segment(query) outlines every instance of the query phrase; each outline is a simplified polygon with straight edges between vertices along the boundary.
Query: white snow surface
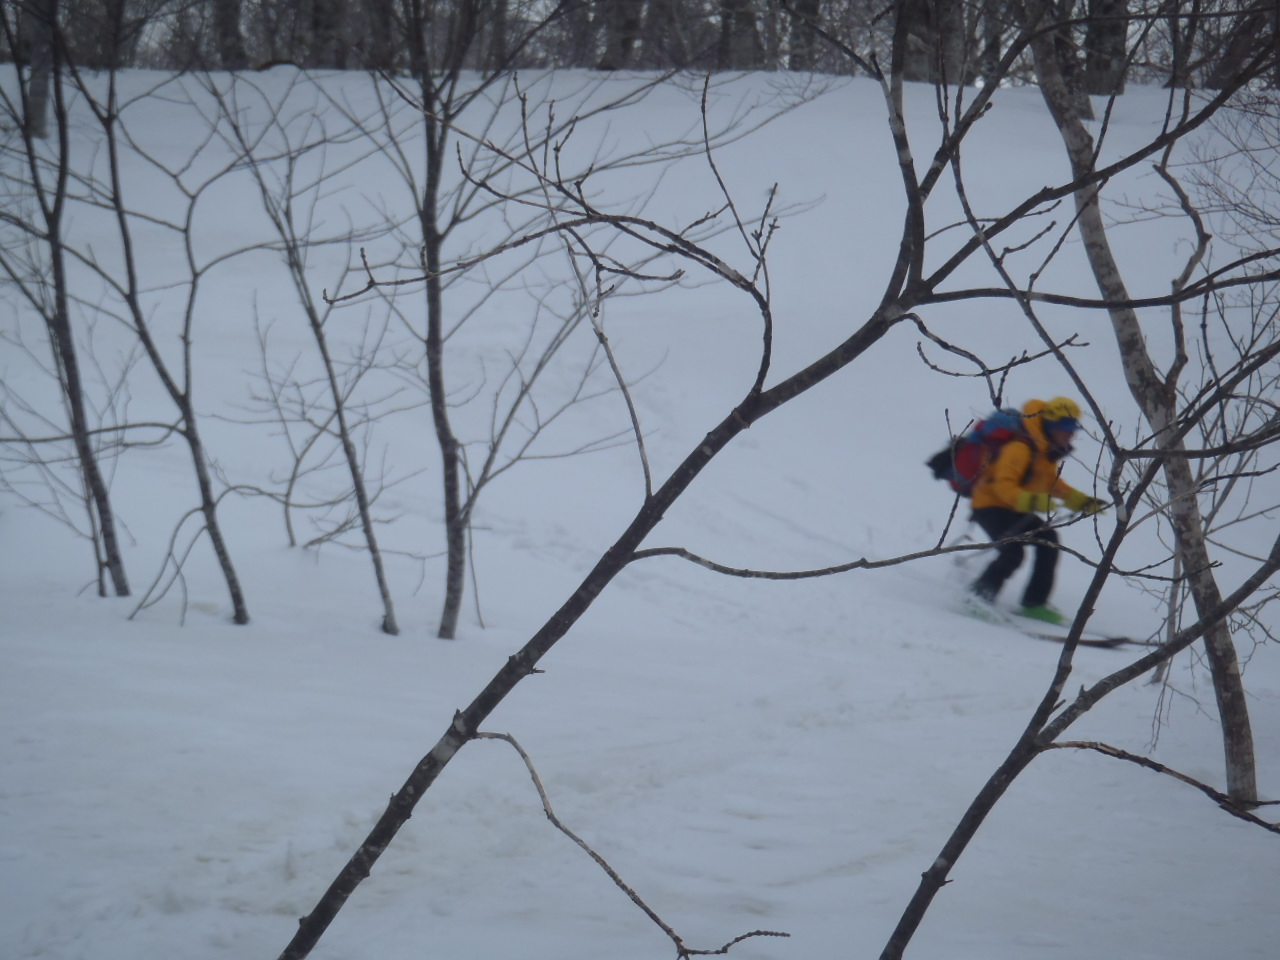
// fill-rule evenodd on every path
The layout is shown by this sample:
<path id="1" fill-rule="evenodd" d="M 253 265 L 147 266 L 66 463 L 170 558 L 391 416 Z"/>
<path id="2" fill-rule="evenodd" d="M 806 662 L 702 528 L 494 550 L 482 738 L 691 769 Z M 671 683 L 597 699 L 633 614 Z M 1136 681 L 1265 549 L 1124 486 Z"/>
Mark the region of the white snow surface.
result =
<path id="1" fill-rule="evenodd" d="M 275 957 L 450 719 L 559 606 L 638 509 L 644 491 L 635 446 L 517 466 L 481 497 L 474 531 L 481 623 L 470 590 L 458 640 L 434 639 L 443 581 L 438 474 L 427 412 L 400 412 L 373 431 L 370 450 L 406 479 L 380 501 L 381 535 L 389 561 L 402 635 L 380 634 L 372 573 L 358 551 L 288 548 L 279 509 L 263 498 L 227 497 L 222 511 L 253 622 L 237 627 L 205 541 L 192 551 L 184 586 L 130 620 L 137 600 L 95 597 L 85 542 L 9 497 L 0 511 L 0 957 L 111 960 Z M 632 564 L 484 725 L 516 737 L 534 761 L 555 813 L 692 947 L 710 949 L 757 929 L 790 934 L 736 944 L 738 960 L 831 960 L 877 956 L 918 882 L 973 796 L 1007 753 L 1049 684 L 1061 648 L 958 615 L 954 601 L 968 569 L 947 558 L 796 583 L 726 577 L 671 557 Z M 1174 780 L 1094 754 L 1053 751 L 1017 780 L 951 873 L 907 955 L 948 960 L 1274 958 L 1278 840 Z M 981 382 L 940 375 L 920 360 L 918 330 L 902 323 L 860 361 L 744 433 L 692 486 L 645 545 L 682 546 L 730 566 L 794 571 L 927 549 L 941 536 L 952 503 L 922 465 L 947 429 L 990 406 Z M 474 960 L 672 957 L 672 942 L 545 815 L 519 755 L 496 739 L 464 746 L 319 944 L 316 959 L 466 957 Z M 718 170 L 748 220 L 776 182 L 784 216 L 770 248 L 775 384 L 844 338 L 878 302 L 902 218 L 901 189 L 876 84 L 841 80 L 716 155 Z M 761 321 L 747 298 L 724 283 L 608 302 L 603 319 L 633 391 L 659 483 L 741 397 L 758 365 Z M 288 467 L 278 436 L 218 418 L 242 416 L 258 365 L 255 307 L 283 355 L 313 351 L 277 257 L 258 253 L 211 272 L 196 321 L 196 394 L 211 454 L 230 483 L 265 483 Z M 1139 681 L 1110 696 L 1070 733 L 1135 751 L 1221 788 L 1221 749 L 1205 667 L 1184 655 L 1170 675 L 1176 695 Z M 1063 177 L 1066 162 L 1036 92 L 1004 92 L 965 149 L 971 198 L 987 212 Z M 196 497 L 182 446 L 129 452 L 112 475 L 133 584 L 139 594 L 160 569 L 169 534 Z M 1039 342 L 1008 302 L 962 301 L 923 316 L 942 335 L 999 363 Z M 1074 358 L 1123 434 L 1139 429 L 1104 315 L 1045 310 L 1054 333 L 1082 332 Z M 1264 796 L 1280 794 L 1280 665 L 1275 650 L 1246 648 L 1246 672 Z M 1134 291 L 1159 294 L 1185 251 L 1183 227 L 1171 220 L 1116 231 Z M 674 226 L 721 205 L 703 158 L 690 158 L 664 180 L 643 214 Z M 618 144 L 699 123 L 695 89 L 662 91 L 611 119 Z M 201 213 L 201 240 L 211 252 L 263 228 L 251 189 L 232 177 Z M 175 97 L 131 105 L 130 128 L 160 152 L 180 156 L 200 126 Z M 1160 625 L 1156 601 L 1119 579 L 1105 590 L 1094 623 L 1109 631 L 1145 637 Z M 496 312 L 450 344 L 459 393 L 518 323 Z M 1163 121 L 1163 93 L 1137 88 L 1120 101 L 1106 149 L 1137 143 Z M 559 450 L 628 426 L 616 393 L 585 408 L 549 438 Z M 1050 358 L 1010 375 L 1009 400 L 1074 392 Z M 1079 650 L 1068 694 L 1137 657 L 1131 650 Z M 722 89 L 712 109 L 768 108 L 775 81 L 747 76 Z M 1073 240 L 1042 283 L 1085 296 L 1094 290 Z M 910 90 L 909 126 L 924 159 L 937 122 L 932 89 Z M 336 288 L 353 252 L 344 246 L 317 256 L 308 273 L 316 290 Z M 655 168 L 639 166 L 600 185 L 604 200 L 643 197 Z M 166 415 L 151 374 L 138 368 L 131 416 Z M 1087 583 L 1087 567 L 1065 559 L 1054 600 L 1071 609 Z M 34 395 L 44 382 L 6 345 L 5 382 Z M 1085 437 L 1066 478 L 1089 490 L 1098 443 Z M 1161 187 L 1145 166 L 1109 188 L 1114 196 L 1157 194 Z M 153 285 L 178 256 L 158 242 L 141 253 Z M 325 82 L 352 103 L 367 95 L 368 78 L 331 76 Z M 357 169 L 346 194 L 353 210 L 379 186 Z M 742 271 L 750 264 L 732 235 L 713 245 Z M 946 187 L 929 224 L 936 230 L 957 216 Z M 1097 552 L 1088 524 L 1063 534 L 1074 549 Z M 109 233 L 109 224 L 82 212 L 73 229 Z M 538 82 L 577 90 L 587 78 L 571 74 Z M 6 330 L 31 321 L 11 297 Z M 1258 517 L 1248 534 L 1269 541 L 1274 524 Z M 995 282 L 975 265 L 962 282 Z M 484 419 L 460 407 L 463 430 Z M 158 78 L 129 74 L 139 92 Z"/>

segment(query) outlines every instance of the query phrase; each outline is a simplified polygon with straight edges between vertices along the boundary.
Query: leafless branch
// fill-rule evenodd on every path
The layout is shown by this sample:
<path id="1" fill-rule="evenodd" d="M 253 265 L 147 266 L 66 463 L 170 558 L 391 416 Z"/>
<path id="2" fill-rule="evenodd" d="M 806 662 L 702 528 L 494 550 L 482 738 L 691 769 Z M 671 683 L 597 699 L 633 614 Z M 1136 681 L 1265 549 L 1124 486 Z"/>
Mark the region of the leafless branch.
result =
<path id="1" fill-rule="evenodd" d="M 1088 750 L 1135 764 L 1149 770 L 1169 776 L 1198 790 L 1212 800 L 1228 814 L 1274 833 L 1280 834 L 1280 824 L 1272 823 L 1261 819 L 1223 793 L 1204 783 L 1154 760 L 1104 743 L 1093 741 L 1063 741 L 1048 745 L 1045 749 L 1067 749 Z M 1280 801 L 1268 801 L 1257 806 L 1278 804 Z"/>
<path id="2" fill-rule="evenodd" d="M 607 874 L 612 882 L 663 931 L 674 944 L 679 958 L 686 958 L 697 955 L 724 955 L 736 944 L 753 937 L 790 937 L 787 933 L 759 930 L 740 935 L 717 949 L 696 949 L 688 947 L 684 940 L 629 886 L 604 858 L 560 820 L 553 810 L 548 796 L 530 756 L 512 735 L 501 733 L 477 732 L 474 739 L 502 740 L 514 748 L 522 759 L 538 793 L 545 815 L 554 827 L 574 842 Z"/>

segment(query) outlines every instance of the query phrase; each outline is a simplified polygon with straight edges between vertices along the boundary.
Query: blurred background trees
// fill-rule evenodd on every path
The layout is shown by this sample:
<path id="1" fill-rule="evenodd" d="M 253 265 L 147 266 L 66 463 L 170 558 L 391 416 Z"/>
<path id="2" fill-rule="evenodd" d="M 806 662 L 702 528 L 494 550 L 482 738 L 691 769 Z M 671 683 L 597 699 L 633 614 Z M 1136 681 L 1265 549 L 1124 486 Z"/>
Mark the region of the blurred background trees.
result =
<path id="1" fill-rule="evenodd" d="M 512 0 L 1 0 L 6 43 L 0 45 L 0 59 L 38 64 L 54 20 L 70 61 L 84 68 L 261 69 L 284 62 L 308 69 L 411 70 L 413 27 L 423 24 L 440 60 L 463 24 L 475 24 L 475 35 L 459 53 L 466 70 L 546 67 L 604 69 L 789 70 L 854 74 L 890 57 L 896 22 L 906 21 L 903 75 L 910 80 L 972 83 L 996 75 L 998 63 L 1029 14 L 1024 0 L 899 0 L 891 4 L 857 0 L 568 0 L 559 4 Z M 1273 0 L 1055 0 L 1056 41 L 1083 91 L 1098 96 L 1122 91 L 1126 82 L 1218 88 L 1261 49 L 1275 46 L 1280 15 Z M 1001 78 L 1030 78 L 1030 63 L 1018 63 Z M 846 56 L 823 36 L 859 52 L 859 59 Z"/>

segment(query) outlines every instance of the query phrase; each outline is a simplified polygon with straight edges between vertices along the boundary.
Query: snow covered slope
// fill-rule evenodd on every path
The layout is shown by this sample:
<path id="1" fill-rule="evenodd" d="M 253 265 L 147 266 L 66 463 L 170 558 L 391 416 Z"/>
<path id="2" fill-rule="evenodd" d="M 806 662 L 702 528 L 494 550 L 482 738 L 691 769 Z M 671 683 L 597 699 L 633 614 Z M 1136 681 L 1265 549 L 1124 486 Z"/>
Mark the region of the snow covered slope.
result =
<path id="1" fill-rule="evenodd" d="M 0 509 L 0 957 L 71 959 L 275 957 L 419 759 L 485 682 L 563 600 L 638 506 L 644 489 L 634 448 L 522 465 L 490 488 L 475 519 L 481 626 L 469 605 L 458 643 L 433 640 L 442 574 L 436 468 L 425 411 L 400 413 L 374 440 L 396 474 L 423 473 L 390 490 L 380 508 L 399 517 L 380 532 L 390 560 L 402 636 L 381 635 L 368 562 L 350 551 L 289 549 L 277 509 L 264 499 L 229 498 L 222 512 L 254 620 L 236 628 L 205 544 L 196 545 L 185 582 L 185 622 L 178 592 L 130 621 L 134 602 L 90 596 L 83 544 L 9 496 Z M 668 557 L 634 563 L 493 717 L 487 729 L 513 734 L 533 758 L 556 813 L 693 947 L 714 948 L 750 930 L 790 933 L 733 947 L 738 960 L 831 960 L 877 956 L 925 867 L 1043 696 L 1060 648 L 956 615 L 952 600 L 970 572 L 949 558 L 798 583 L 732 579 Z M 1276 840 L 1222 813 L 1196 791 L 1125 764 L 1062 750 L 1035 762 L 984 826 L 927 919 L 909 955 L 950 960 L 1189 960 L 1276 956 Z M 917 330 L 902 324 L 862 361 L 751 429 L 694 484 L 647 545 L 680 546 L 738 568 L 803 569 L 930 548 L 941 534 L 951 503 L 922 465 L 953 423 L 989 405 L 981 384 L 939 375 L 919 359 Z M 672 955 L 670 941 L 545 816 L 520 757 L 501 741 L 482 741 L 462 750 L 313 954 L 325 960 L 647 958 Z M 902 210 L 877 87 L 841 81 L 717 155 L 718 167 L 746 215 L 759 208 L 772 184 L 798 212 L 784 219 L 771 247 L 776 382 L 843 338 L 878 301 Z M 610 302 L 605 325 L 634 389 L 655 475 L 664 476 L 748 387 L 758 362 L 759 318 L 733 289 L 705 286 Z M 254 304 L 283 354 L 309 348 L 274 259 L 262 255 L 210 277 L 217 295 L 198 321 L 198 393 L 212 453 L 232 483 L 260 483 L 287 466 L 271 433 L 216 419 L 243 415 L 258 364 Z M 1216 785 L 1222 769 L 1206 675 L 1185 657 L 1171 676 L 1177 694 L 1135 683 L 1080 722 L 1075 735 L 1143 753 Z M 1003 94 L 964 159 L 983 204 L 1057 179 L 1065 164 L 1034 90 Z M 180 447 L 129 455 L 114 476 L 136 586 L 160 568 L 170 529 L 195 500 Z M 940 334 L 1004 360 L 1036 344 L 1012 307 L 959 304 L 925 318 Z M 1110 418 L 1137 429 L 1104 319 L 1048 312 L 1056 330 L 1084 328 L 1075 361 L 1097 381 Z M 1264 648 L 1247 665 L 1264 793 L 1277 794 L 1280 663 Z M 663 182 L 645 215 L 691 221 L 720 202 L 696 157 Z M 1135 289 L 1162 291 L 1179 237 L 1147 226 L 1117 242 L 1133 259 Z M 617 121 L 619 141 L 697 122 L 696 96 L 665 91 Z M 1118 581 L 1105 592 L 1096 622 L 1143 637 L 1160 622 L 1152 599 Z M 212 245 L 260 231 L 251 195 L 228 192 L 205 212 Z M 196 127 L 171 101 L 132 107 L 138 131 L 180 152 Z M 1120 105 L 1113 142 L 1133 141 L 1162 121 L 1161 92 L 1135 89 Z M 1071 392 L 1070 381 L 1048 361 L 1010 376 L 1010 400 Z M 626 422 L 617 396 L 573 419 L 556 440 L 568 446 Z M 1128 651 L 1080 650 L 1072 690 L 1127 662 Z M 454 354 L 460 381 L 475 376 L 490 345 L 476 332 Z M 931 89 L 911 90 L 911 127 L 924 142 L 935 119 Z M 1086 568 L 1065 560 L 1056 601 L 1069 608 L 1082 594 Z M 1084 294 L 1093 288 L 1070 247 L 1052 282 Z M 311 267 L 316 288 L 333 287 L 346 253 L 332 250 Z M 5 382 L 34 391 L 39 384 L 6 344 Z M 1085 439 L 1067 477 L 1087 488 L 1097 445 Z M 768 78 L 744 77 L 723 102 L 773 95 Z M 137 374 L 135 413 L 160 409 L 145 371 Z M 350 101 L 366 95 L 364 77 L 328 81 Z M 1117 189 L 1156 191 L 1152 177 L 1136 174 Z M 1064 534 L 1077 550 L 1093 546 L 1083 524 Z M 649 167 L 619 183 L 641 197 Z M 170 251 L 152 249 L 141 258 L 161 270 Z M 745 265 L 729 236 L 716 247 Z"/>

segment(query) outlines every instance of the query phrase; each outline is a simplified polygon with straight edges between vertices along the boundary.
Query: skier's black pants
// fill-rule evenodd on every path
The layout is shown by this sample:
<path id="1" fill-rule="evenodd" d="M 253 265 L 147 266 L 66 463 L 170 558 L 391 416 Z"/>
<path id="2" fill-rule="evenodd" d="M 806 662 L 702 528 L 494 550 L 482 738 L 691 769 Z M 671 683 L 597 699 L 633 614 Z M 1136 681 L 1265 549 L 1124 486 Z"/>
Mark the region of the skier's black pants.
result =
<path id="1" fill-rule="evenodd" d="M 972 517 L 992 541 L 998 543 L 997 556 L 973 585 L 974 593 L 993 601 L 1003 585 L 1021 564 L 1027 542 L 999 542 L 1030 535 L 1034 554 L 1032 573 L 1022 599 L 1023 606 L 1038 606 L 1046 603 L 1053 588 L 1058 554 L 1056 533 L 1043 518 L 1033 513 L 1022 513 L 1002 507 L 986 507 L 973 511 Z"/>

